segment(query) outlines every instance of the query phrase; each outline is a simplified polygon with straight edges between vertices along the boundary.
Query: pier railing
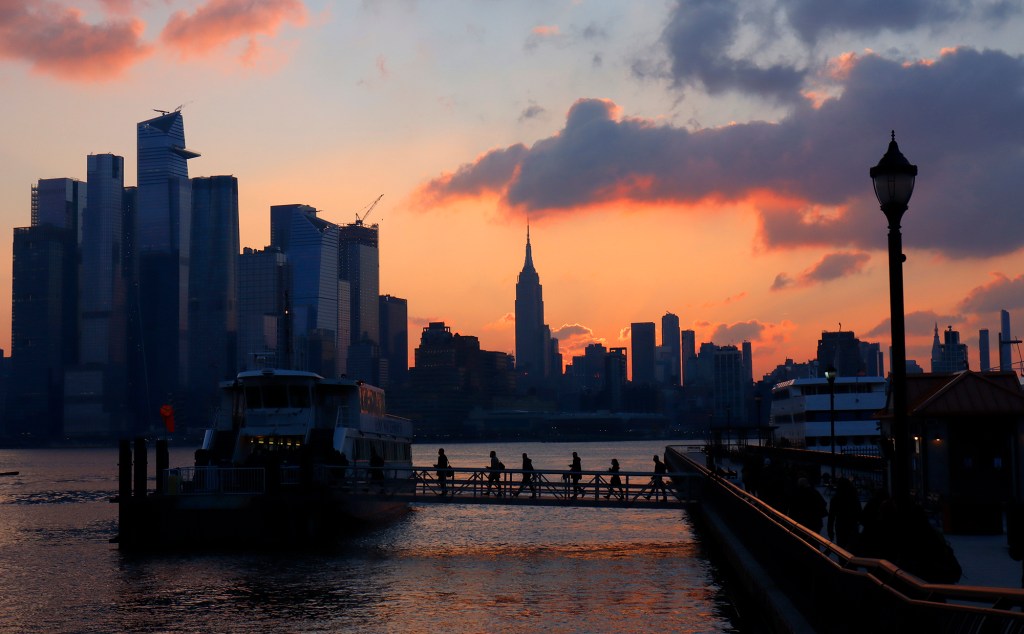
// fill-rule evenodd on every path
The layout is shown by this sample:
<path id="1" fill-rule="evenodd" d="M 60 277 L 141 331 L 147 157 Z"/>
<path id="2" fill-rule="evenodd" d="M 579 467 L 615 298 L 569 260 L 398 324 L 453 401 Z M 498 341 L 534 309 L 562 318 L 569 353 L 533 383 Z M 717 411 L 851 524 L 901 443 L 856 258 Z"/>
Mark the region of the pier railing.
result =
<path id="1" fill-rule="evenodd" d="M 682 452 L 673 452 L 670 447 L 670 465 L 702 474 L 706 481 L 700 513 L 719 535 L 739 542 L 767 573 L 771 586 L 777 586 L 818 631 L 843 632 L 1024 632 L 1024 590 L 928 583 L 884 560 L 857 557 L 726 480 Z"/>
<path id="2" fill-rule="evenodd" d="M 284 465 L 268 470 L 263 467 L 180 467 L 166 470 L 162 493 L 166 495 L 260 495 L 269 489 L 295 487 L 305 484 L 332 489 L 351 495 L 404 496 L 415 502 L 431 502 L 441 498 L 480 502 L 484 501 L 497 502 L 515 499 L 572 502 L 580 504 L 613 504 L 625 506 L 677 504 L 697 500 L 703 479 L 692 473 L 657 473 L 638 471 L 592 471 L 455 468 L 440 470 L 435 467 L 386 467 L 348 466 L 318 464 L 306 471 L 296 465 Z"/>

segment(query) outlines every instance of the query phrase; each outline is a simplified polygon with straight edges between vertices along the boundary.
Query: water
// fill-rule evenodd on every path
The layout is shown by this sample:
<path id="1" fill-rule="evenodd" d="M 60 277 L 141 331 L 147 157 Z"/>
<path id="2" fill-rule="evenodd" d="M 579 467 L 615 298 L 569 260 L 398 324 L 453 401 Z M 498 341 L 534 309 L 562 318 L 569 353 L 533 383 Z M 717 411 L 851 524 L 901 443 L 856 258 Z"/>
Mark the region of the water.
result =
<path id="1" fill-rule="evenodd" d="M 684 511 L 422 505 L 391 526 L 358 535 L 328 552 L 218 553 L 128 556 L 107 541 L 116 533 L 116 506 L 107 502 L 116 490 L 117 451 L 113 448 L 82 450 L 0 450 L 0 471 L 19 470 L 21 475 L 0 478 L 0 583 L 3 590 L 0 631 L 7 632 L 534 632 L 664 631 L 683 632 L 740 632 L 721 575 L 707 559 Z M 522 452 L 528 452 L 538 469 L 566 469 L 573 450 L 579 451 L 585 470 L 606 469 L 612 457 L 618 458 L 624 470 L 650 470 L 652 453 L 662 453 L 666 441 L 608 443 L 508 443 L 444 446 L 454 467 L 483 467 L 492 448 L 509 468 L 518 468 Z M 438 444 L 414 446 L 415 465 L 433 464 Z M 172 449 L 171 466 L 190 463 L 191 449 Z"/>

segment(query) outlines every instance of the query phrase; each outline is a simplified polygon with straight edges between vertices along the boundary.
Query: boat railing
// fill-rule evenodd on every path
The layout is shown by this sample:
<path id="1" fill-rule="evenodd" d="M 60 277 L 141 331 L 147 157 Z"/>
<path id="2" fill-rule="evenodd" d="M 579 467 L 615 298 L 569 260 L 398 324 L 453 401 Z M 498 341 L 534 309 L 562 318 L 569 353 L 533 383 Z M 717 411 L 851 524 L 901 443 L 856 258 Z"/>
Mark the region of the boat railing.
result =
<path id="1" fill-rule="evenodd" d="M 197 495 L 228 494 L 245 495 L 260 494 L 266 492 L 266 476 L 264 468 L 252 467 L 233 467 L 197 466 L 172 468 L 166 471 L 163 494 L 168 495 Z"/>

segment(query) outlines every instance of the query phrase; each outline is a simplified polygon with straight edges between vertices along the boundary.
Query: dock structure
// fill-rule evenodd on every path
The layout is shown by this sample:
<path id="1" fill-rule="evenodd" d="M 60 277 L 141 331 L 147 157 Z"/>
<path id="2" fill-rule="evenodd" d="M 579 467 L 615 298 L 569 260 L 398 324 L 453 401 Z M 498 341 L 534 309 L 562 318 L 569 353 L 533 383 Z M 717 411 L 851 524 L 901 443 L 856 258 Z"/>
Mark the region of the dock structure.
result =
<path id="1" fill-rule="evenodd" d="M 703 478 L 693 473 L 658 473 L 641 471 L 617 472 L 619 482 L 613 484 L 611 472 L 589 471 L 458 468 L 439 470 L 435 467 L 384 468 L 377 472 L 367 467 L 344 467 L 333 465 L 316 465 L 307 481 L 355 500 L 383 499 L 412 504 L 478 504 L 534 506 L 639 508 L 666 509 L 683 508 L 698 501 Z M 261 495 L 269 491 L 265 471 L 261 468 L 187 467 L 167 470 L 160 494 L 170 496 Z M 305 478 L 300 467 L 283 466 L 275 486 L 284 489 L 302 484 Z"/>
<path id="2" fill-rule="evenodd" d="M 1024 589 L 984 587 L 953 583 L 929 583 L 886 560 L 856 556 L 743 489 L 707 466 L 707 455 L 682 447 L 668 447 L 665 460 L 672 470 L 699 474 L 705 479 L 699 505 L 695 505 L 692 517 L 705 530 L 737 573 L 736 578 L 775 632 L 890 633 L 915 632 L 1024 632 Z"/>

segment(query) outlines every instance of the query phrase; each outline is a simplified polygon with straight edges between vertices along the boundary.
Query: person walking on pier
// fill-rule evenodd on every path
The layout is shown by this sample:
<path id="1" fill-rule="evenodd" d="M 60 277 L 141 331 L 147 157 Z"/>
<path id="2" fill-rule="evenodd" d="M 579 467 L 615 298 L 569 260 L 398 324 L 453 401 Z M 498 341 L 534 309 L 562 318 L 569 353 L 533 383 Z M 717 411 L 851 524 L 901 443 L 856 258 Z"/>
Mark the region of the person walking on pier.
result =
<path id="1" fill-rule="evenodd" d="M 654 474 L 651 478 L 650 485 L 650 490 L 644 498 L 650 500 L 652 494 L 657 495 L 659 490 L 662 496 L 662 500 L 667 502 L 667 488 L 662 476 L 667 472 L 667 467 L 660 459 L 658 455 L 653 455 L 654 467 Z"/>
<path id="2" fill-rule="evenodd" d="M 611 466 L 608 470 L 611 474 L 608 492 L 604 497 L 608 500 L 612 495 L 616 495 L 617 499 L 621 501 L 626 497 L 622 487 L 621 478 L 619 474 L 620 468 L 618 460 L 613 458 L 611 461 Z M 618 493 L 615 492 L 617 488 Z"/>
<path id="3" fill-rule="evenodd" d="M 521 486 L 514 495 L 517 497 L 523 492 L 524 488 L 528 486 L 531 492 L 531 498 L 537 498 L 536 486 L 534 483 L 534 467 L 532 461 L 528 456 L 527 453 L 522 453 L 522 472 L 523 470 Z"/>
<path id="4" fill-rule="evenodd" d="M 490 454 L 490 462 L 488 468 L 488 482 L 484 495 L 489 495 L 493 487 L 497 486 L 497 496 L 503 496 L 502 486 L 500 480 L 501 474 L 505 467 L 503 463 L 498 458 L 495 451 L 491 449 Z"/>
<path id="5" fill-rule="evenodd" d="M 828 515 L 826 503 L 824 499 L 817 489 L 813 487 L 807 477 L 800 477 L 797 482 L 797 486 L 792 495 L 788 514 L 794 520 L 814 532 L 820 534 L 823 524 L 823 518 Z"/>
<path id="6" fill-rule="evenodd" d="M 441 490 L 440 495 L 445 497 L 447 494 L 447 479 L 453 475 L 453 473 L 450 468 L 450 464 L 444 452 L 444 448 L 438 448 L 438 454 L 437 463 L 434 465 L 437 470 L 436 474 L 439 481 Z"/>
<path id="7" fill-rule="evenodd" d="M 573 493 L 572 498 L 574 499 L 585 492 L 579 484 L 582 476 L 581 471 L 582 471 L 581 460 L 576 451 L 574 451 L 572 455 L 572 461 L 569 466 L 571 474 L 571 478 L 573 485 Z"/>

